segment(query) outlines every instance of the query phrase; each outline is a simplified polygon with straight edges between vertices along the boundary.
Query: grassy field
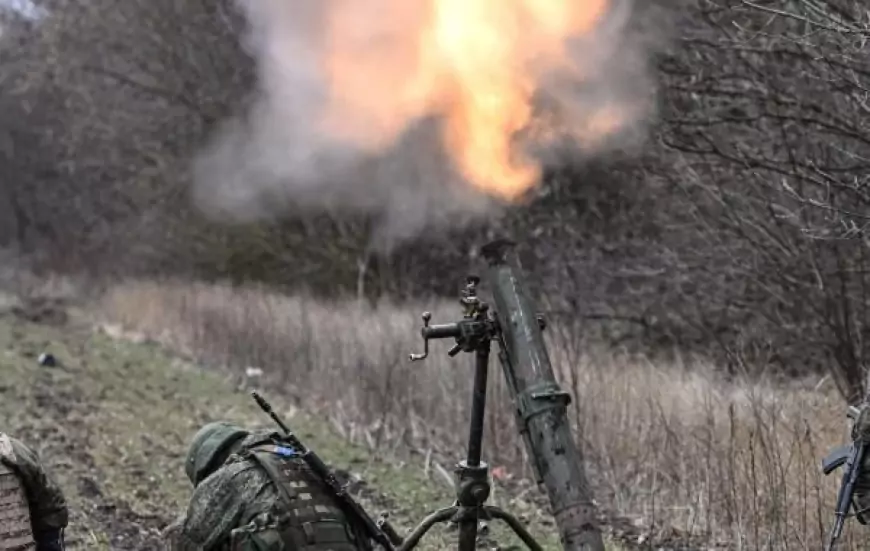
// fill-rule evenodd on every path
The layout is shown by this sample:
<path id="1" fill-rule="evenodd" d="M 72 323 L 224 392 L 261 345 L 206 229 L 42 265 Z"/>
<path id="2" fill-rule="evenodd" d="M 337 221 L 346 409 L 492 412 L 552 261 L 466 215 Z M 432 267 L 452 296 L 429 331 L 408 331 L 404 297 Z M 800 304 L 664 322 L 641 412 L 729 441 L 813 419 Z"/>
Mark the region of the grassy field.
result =
<path id="1" fill-rule="evenodd" d="M 419 350 L 419 312 L 432 309 L 434 323 L 456 317 L 455 305 L 334 302 L 278 295 L 259 288 L 143 282 L 114 287 L 83 304 L 87 316 L 53 326 L 49 314 L 36 324 L 8 315 L 0 318 L 3 388 L 0 404 L 3 426 L 37 443 L 60 474 L 76 506 L 74 535 L 85 547 L 110 537 L 112 549 L 150 549 L 156 534 L 182 507 L 189 488 L 180 467 L 187 440 L 200 424 L 217 417 L 259 423 L 264 420 L 245 391 L 254 384 L 262 387 L 327 460 L 367 480 L 373 515 L 387 507 L 404 530 L 427 511 L 453 501 L 446 473 L 464 449 L 471 379 L 466 358 L 448 359 L 445 346 L 435 345 L 427 362 L 409 364 L 406 353 Z M 819 458 L 849 437 L 843 404 L 827 379 L 801 380 L 724 378 L 705 360 L 677 355 L 666 361 L 596 347 L 570 329 L 548 327 L 548 347 L 562 384 L 575 397 L 569 411 L 607 532 L 620 548 L 818 550 L 832 521 L 839 478 L 821 476 Z M 534 533 L 558 549 L 545 498 L 529 481 L 529 466 L 517 435 L 503 378 L 496 372 L 491 378 L 483 456 L 494 466 L 493 503 L 523 515 Z M 867 529 L 850 520 L 840 549 L 868 549 Z M 48 347 L 64 361 L 59 369 L 38 367 L 34 357 Z M 428 541 L 432 549 L 443 549 L 450 534 L 439 532 Z"/>
<path id="2" fill-rule="evenodd" d="M 184 508 L 190 489 L 182 467 L 188 439 L 203 423 L 216 419 L 228 419 L 247 425 L 264 425 L 264 417 L 241 385 L 215 370 L 203 369 L 149 342 L 137 343 L 91 329 L 90 323 L 74 314 L 64 322 L 59 314 L 35 323 L 20 318 L 7 310 L 0 319 L 0 427 L 33 445 L 57 475 L 71 503 L 70 549 L 159 549 L 159 532 Z M 429 510 L 452 503 L 451 490 L 423 466 L 423 460 L 398 462 L 347 441 L 328 419 L 305 415 L 300 409 L 284 404 L 277 408 L 307 443 L 335 466 L 365 481 L 358 492 L 373 515 L 388 508 L 397 527 L 406 530 Z M 514 502 L 516 512 L 524 513 L 531 530 L 550 549 L 558 549 L 551 519 L 521 499 Z M 421 549 L 445 549 L 452 535 L 449 531 L 433 529 Z M 37 357 L 42 352 L 50 352 L 60 361 L 57 367 L 38 366 Z M 511 543 L 499 529 L 493 535 L 502 545 Z M 278 405 L 282 397 L 275 391 L 264 391 Z"/>
<path id="3" fill-rule="evenodd" d="M 585 338 L 585 328 L 551 325 L 545 333 L 556 372 L 574 399 L 569 411 L 599 506 L 614 531 L 627 533 L 624 540 L 662 549 L 819 549 L 832 520 L 839 476 L 822 477 L 819 459 L 849 437 L 843 402 L 830 380 L 727 377 L 704 359 L 674 353 L 668 360 L 603 348 Z M 419 464 L 422 456 L 448 465 L 464 447 L 471 380 L 468 357 L 447 358 L 448 343 L 435 343 L 426 362 L 408 363 L 407 352 L 420 351 L 420 311 L 433 310 L 433 323 L 456 319 L 459 313 L 455 304 L 363 304 L 353 301 L 327 301 L 280 295 L 254 286 L 220 286 L 168 281 L 131 283 L 114 288 L 100 298 L 98 315 L 220 369 L 239 382 L 249 367 L 256 367 L 300 407 L 329 419 L 336 430 L 375 456 L 408 455 Z M 532 488 L 520 486 L 530 473 L 522 445 L 517 437 L 510 400 L 498 367 L 494 367 L 488 401 L 485 453 L 508 491 L 496 494 L 496 500 L 518 494 L 545 510 L 546 506 Z M 868 529 L 850 521 L 843 539 L 843 549 L 867 549 Z"/>

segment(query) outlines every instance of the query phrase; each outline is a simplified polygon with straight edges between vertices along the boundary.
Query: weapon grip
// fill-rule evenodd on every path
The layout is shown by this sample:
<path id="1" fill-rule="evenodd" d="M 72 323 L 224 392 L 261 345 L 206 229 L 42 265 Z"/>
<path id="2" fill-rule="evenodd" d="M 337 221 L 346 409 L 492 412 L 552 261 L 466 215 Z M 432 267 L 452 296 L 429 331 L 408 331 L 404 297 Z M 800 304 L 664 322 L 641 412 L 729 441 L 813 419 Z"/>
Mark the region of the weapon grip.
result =
<path id="1" fill-rule="evenodd" d="M 422 333 L 424 339 L 432 339 L 455 338 L 460 336 L 461 332 L 459 324 L 455 323 L 450 323 L 446 324 L 443 324 L 426 327 L 423 328 Z"/>

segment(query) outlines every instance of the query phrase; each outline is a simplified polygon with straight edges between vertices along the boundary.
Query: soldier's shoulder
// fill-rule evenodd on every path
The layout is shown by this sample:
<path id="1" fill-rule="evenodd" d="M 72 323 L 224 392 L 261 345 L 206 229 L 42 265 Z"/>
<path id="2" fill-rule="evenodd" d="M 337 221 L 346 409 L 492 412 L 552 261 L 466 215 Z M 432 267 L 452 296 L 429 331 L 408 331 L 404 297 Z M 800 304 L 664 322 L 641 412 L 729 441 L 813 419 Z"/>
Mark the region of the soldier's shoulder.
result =
<path id="1" fill-rule="evenodd" d="M 252 479 L 260 476 L 259 470 L 255 462 L 244 457 L 232 456 L 227 462 L 203 481 L 203 484 L 214 485 L 245 483 Z"/>
<path id="2" fill-rule="evenodd" d="M 0 457 L 5 461 L 10 462 L 21 467 L 36 469 L 40 468 L 41 463 L 40 458 L 35 450 L 20 440 L 5 433 L 0 433 Z"/>
<path id="3" fill-rule="evenodd" d="M 14 463 L 16 459 L 15 449 L 13 445 L 13 439 L 7 434 L 0 432 L 0 459 Z"/>
<path id="4" fill-rule="evenodd" d="M 266 483 L 256 466 L 248 462 L 239 462 L 226 464 L 206 478 L 194 489 L 189 506 L 190 516 L 187 523 L 194 526 L 204 518 L 211 518 L 215 513 L 212 509 L 234 509 L 242 504 L 249 496 L 259 494 Z"/>

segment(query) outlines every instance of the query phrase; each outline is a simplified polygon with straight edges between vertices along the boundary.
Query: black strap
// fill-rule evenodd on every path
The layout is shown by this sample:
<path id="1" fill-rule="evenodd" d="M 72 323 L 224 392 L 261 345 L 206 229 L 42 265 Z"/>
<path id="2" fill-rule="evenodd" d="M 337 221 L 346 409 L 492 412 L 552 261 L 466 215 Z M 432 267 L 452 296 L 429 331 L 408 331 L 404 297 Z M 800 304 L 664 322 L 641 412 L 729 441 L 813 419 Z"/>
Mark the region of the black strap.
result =
<path id="1" fill-rule="evenodd" d="M 280 496 L 288 507 L 293 507 L 296 505 L 295 500 L 296 496 L 295 491 L 291 493 L 291 489 L 284 483 L 282 474 L 276 470 L 275 465 L 269 456 L 270 452 L 256 449 L 249 450 L 250 456 L 255 461 L 263 468 L 267 475 L 276 487 Z"/>
<path id="2" fill-rule="evenodd" d="M 270 444 L 265 445 L 261 442 L 247 448 L 242 455 L 253 460 L 261 466 L 276 487 L 281 498 L 290 510 L 299 507 L 296 492 L 285 483 L 285 476 L 277 470 L 275 455 L 285 458 L 295 456 L 289 452 L 287 447 Z M 351 542 L 356 541 L 359 546 L 361 541 L 364 549 L 371 549 L 367 534 L 351 519 L 349 527 L 340 521 L 336 527 L 332 521 L 306 522 L 290 530 L 301 530 L 303 536 L 309 545 L 313 544 L 312 539 L 320 543 L 336 542 L 337 530 L 340 528 L 344 536 L 348 536 Z"/>

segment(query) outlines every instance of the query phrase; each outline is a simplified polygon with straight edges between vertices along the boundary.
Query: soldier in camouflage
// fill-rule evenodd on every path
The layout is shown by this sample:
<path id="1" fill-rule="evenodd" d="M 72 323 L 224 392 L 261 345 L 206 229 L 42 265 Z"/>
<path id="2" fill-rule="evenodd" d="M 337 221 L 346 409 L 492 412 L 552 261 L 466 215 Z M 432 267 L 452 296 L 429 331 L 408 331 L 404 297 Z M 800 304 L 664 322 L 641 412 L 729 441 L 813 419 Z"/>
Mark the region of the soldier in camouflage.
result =
<path id="1" fill-rule="evenodd" d="M 64 547 L 64 531 L 68 522 L 68 509 L 64 495 L 54 479 L 46 472 L 35 452 L 20 441 L 0 432 L 0 551 L 62 551 Z"/>
<path id="2" fill-rule="evenodd" d="M 323 483 L 315 477 L 303 460 L 282 442 L 278 433 L 266 431 L 248 431 L 226 422 L 214 422 L 200 429 L 193 439 L 185 465 L 187 475 L 195 487 L 186 515 L 169 532 L 170 548 L 180 551 L 271 551 L 320 550 L 343 551 L 371 550 L 371 544 L 356 525 L 343 514 Z"/>
<path id="3" fill-rule="evenodd" d="M 870 520 L 870 479 L 870 454 L 867 454 L 864 461 L 855 484 L 854 503 L 856 514 L 856 518 L 860 524 L 866 525 Z M 860 412 L 856 418 L 851 430 L 851 434 L 852 438 L 856 443 L 860 441 L 870 445 L 870 406 L 865 406 L 861 407 Z"/>

